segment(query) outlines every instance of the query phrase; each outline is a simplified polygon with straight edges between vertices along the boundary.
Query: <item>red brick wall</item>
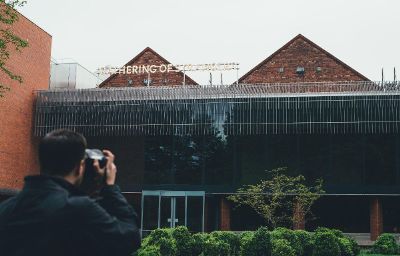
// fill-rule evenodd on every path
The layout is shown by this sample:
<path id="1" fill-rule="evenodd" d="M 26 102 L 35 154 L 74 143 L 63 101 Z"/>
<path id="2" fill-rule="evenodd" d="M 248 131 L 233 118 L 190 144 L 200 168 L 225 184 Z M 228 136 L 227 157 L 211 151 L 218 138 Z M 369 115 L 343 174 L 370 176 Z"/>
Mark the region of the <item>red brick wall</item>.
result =
<path id="1" fill-rule="evenodd" d="M 49 84 L 50 63 L 51 49 L 51 36 L 29 20 L 21 15 L 19 21 L 13 25 L 12 30 L 19 36 L 29 42 L 29 47 L 23 49 L 21 53 L 13 53 L 10 60 L 8 61 L 7 66 L 11 71 L 23 77 L 23 84 L 10 80 L 4 73 L 0 72 L 0 83 L 10 86 L 11 90 L 5 93 L 3 98 L 0 99 L 0 188 L 20 189 L 23 184 L 23 177 L 29 174 L 34 174 L 39 172 L 36 153 L 37 140 L 33 135 L 33 108 L 34 98 L 33 91 L 39 89 L 47 89 Z"/>
<path id="2" fill-rule="evenodd" d="M 231 207 L 229 202 L 226 198 L 222 197 L 220 203 L 220 212 L 221 210 L 220 217 L 220 230 L 224 231 L 228 231 L 231 230 L 230 224 L 231 214 Z"/>
<path id="3" fill-rule="evenodd" d="M 276 83 L 309 82 L 340 81 L 364 81 L 368 79 L 363 76 L 304 37 L 299 35 L 268 58 L 239 80 L 242 83 Z M 295 72 L 297 67 L 304 67 L 305 71 L 304 75 L 299 75 Z M 321 71 L 317 71 L 317 67 L 321 67 Z M 279 72 L 279 68 L 283 68 L 283 72 Z"/>
<path id="4" fill-rule="evenodd" d="M 106 80 L 99 87 L 120 87 L 133 86 L 131 87 L 145 86 L 144 82 L 143 84 L 144 79 L 148 79 L 148 74 L 147 73 L 143 74 L 117 74 Z M 152 81 L 151 86 L 182 85 L 183 83 L 184 76 L 182 72 L 172 72 L 164 73 L 156 72 L 154 73 L 150 73 L 150 78 Z M 150 48 L 147 48 L 143 51 L 131 61 L 127 65 L 152 65 L 171 64 L 163 58 Z M 190 85 L 196 85 L 197 83 L 190 78 L 191 77 L 186 76 L 185 80 L 185 84 Z M 128 85 L 128 80 L 132 80 L 132 85 Z"/>
<path id="5" fill-rule="evenodd" d="M 383 230 L 383 219 L 382 204 L 380 199 L 375 197 L 371 199 L 370 204 L 370 237 L 372 241 L 375 241 L 380 234 L 382 234 Z"/>

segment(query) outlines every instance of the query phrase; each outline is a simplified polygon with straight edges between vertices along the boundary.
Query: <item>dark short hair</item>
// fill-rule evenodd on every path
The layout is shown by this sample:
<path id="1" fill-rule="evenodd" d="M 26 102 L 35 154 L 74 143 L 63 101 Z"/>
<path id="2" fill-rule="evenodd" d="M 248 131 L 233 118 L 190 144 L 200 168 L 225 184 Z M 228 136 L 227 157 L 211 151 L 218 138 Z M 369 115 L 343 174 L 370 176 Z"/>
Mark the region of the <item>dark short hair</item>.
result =
<path id="1" fill-rule="evenodd" d="M 87 145 L 85 137 L 78 133 L 65 129 L 60 129 L 49 132 L 41 140 L 39 146 L 39 159 L 41 172 L 45 174 L 63 176 L 68 175 L 80 162 L 84 158 Z"/>

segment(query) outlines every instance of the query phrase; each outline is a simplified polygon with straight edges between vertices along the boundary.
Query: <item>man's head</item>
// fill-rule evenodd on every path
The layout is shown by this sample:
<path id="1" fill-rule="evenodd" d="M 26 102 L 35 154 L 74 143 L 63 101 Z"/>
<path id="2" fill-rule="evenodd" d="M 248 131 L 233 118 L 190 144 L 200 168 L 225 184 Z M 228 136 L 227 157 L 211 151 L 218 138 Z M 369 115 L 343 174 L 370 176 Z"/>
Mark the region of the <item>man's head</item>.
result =
<path id="1" fill-rule="evenodd" d="M 51 175 L 64 177 L 71 176 L 76 177 L 79 183 L 83 175 L 85 150 L 87 146 L 86 139 L 81 134 L 65 129 L 59 129 L 51 132 L 45 135 L 40 142 L 39 149 L 39 160 L 41 169 L 41 173 Z"/>

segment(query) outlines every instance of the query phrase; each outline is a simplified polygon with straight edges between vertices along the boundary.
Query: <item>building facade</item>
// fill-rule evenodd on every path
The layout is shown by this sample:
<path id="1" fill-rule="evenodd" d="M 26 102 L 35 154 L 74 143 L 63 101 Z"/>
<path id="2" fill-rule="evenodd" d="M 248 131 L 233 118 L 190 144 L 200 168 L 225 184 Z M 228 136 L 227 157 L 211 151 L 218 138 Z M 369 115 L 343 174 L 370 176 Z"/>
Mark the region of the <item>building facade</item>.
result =
<path id="1" fill-rule="evenodd" d="M 24 175 L 33 174 L 37 174 L 39 169 L 36 152 L 38 138 L 33 135 L 33 129 L 35 90 L 45 90 L 49 88 L 51 46 L 52 38 L 49 34 L 21 14 L 18 14 L 19 18 L 17 22 L 12 25 L 11 30 L 17 35 L 28 42 L 29 45 L 20 52 L 15 52 L 11 49 L 10 59 L 6 62 L 6 66 L 14 73 L 21 76 L 23 80 L 21 84 L 15 80 L 11 80 L 4 72 L 0 72 L 0 83 L 9 87 L 11 91 L 6 91 L 0 101 L 0 197 L 7 195 L 18 189 L 22 188 Z"/>
<path id="2" fill-rule="evenodd" d="M 326 193 L 313 207 L 316 218 L 306 223 L 297 223 L 296 227 L 312 229 L 318 226 L 334 227 L 350 233 L 370 233 L 373 240 L 381 232 L 397 232 L 400 224 L 396 217 L 400 213 L 399 202 L 400 163 L 399 152 L 400 92 L 397 83 L 377 83 L 371 81 L 302 35 L 298 35 L 276 52 L 240 78 L 238 84 L 222 86 L 200 86 L 183 72 L 161 73 L 117 73 L 105 80 L 97 90 L 42 91 L 37 93 L 34 134 L 38 137 L 55 128 L 68 128 L 81 132 L 87 137 L 90 147 L 111 149 L 116 155 L 119 172 L 118 182 L 130 202 L 140 209 L 143 234 L 156 228 L 186 225 L 193 231 L 236 230 L 254 229 L 264 223 L 250 208 L 235 208 L 226 198 L 242 185 L 254 183 L 265 177 L 265 171 L 287 166 L 292 174 L 303 174 L 308 180 L 323 179 Z M 166 65 L 171 64 L 149 47 L 125 65 Z"/>

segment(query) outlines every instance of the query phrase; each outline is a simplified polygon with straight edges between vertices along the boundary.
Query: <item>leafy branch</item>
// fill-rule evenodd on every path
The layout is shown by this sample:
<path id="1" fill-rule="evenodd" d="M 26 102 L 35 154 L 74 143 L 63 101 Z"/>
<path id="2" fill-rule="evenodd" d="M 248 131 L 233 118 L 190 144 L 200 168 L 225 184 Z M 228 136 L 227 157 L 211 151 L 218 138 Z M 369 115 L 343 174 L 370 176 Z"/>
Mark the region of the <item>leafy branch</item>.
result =
<path id="1" fill-rule="evenodd" d="M 238 189 L 236 194 L 231 195 L 227 198 L 239 206 L 244 205 L 251 207 L 257 213 L 273 228 L 280 226 L 286 226 L 296 221 L 293 213 L 296 208 L 301 211 L 304 216 L 311 213 L 311 208 L 314 202 L 325 192 L 322 188 L 323 184 L 322 180 L 317 180 L 313 186 L 306 185 L 305 177 L 301 175 L 294 177 L 286 175 L 287 168 L 279 168 L 268 172 L 270 179 L 262 180 L 258 183 L 254 185 L 246 185 Z"/>
<path id="2" fill-rule="evenodd" d="M 17 7 L 21 7 L 26 4 L 26 1 L 14 0 L 10 1 L 6 0 L 0 0 L 0 71 L 4 73 L 11 79 L 17 81 L 21 84 L 23 80 L 21 76 L 13 73 L 7 66 L 7 62 L 10 58 L 13 52 L 21 52 L 22 49 L 28 46 L 28 42 L 17 35 L 13 32 L 12 27 L 13 24 L 18 21 L 19 18 L 18 13 L 15 8 Z M 0 97 L 2 97 L 5 91 L 10 90 L 9 86 L 0 83 Z"/>

